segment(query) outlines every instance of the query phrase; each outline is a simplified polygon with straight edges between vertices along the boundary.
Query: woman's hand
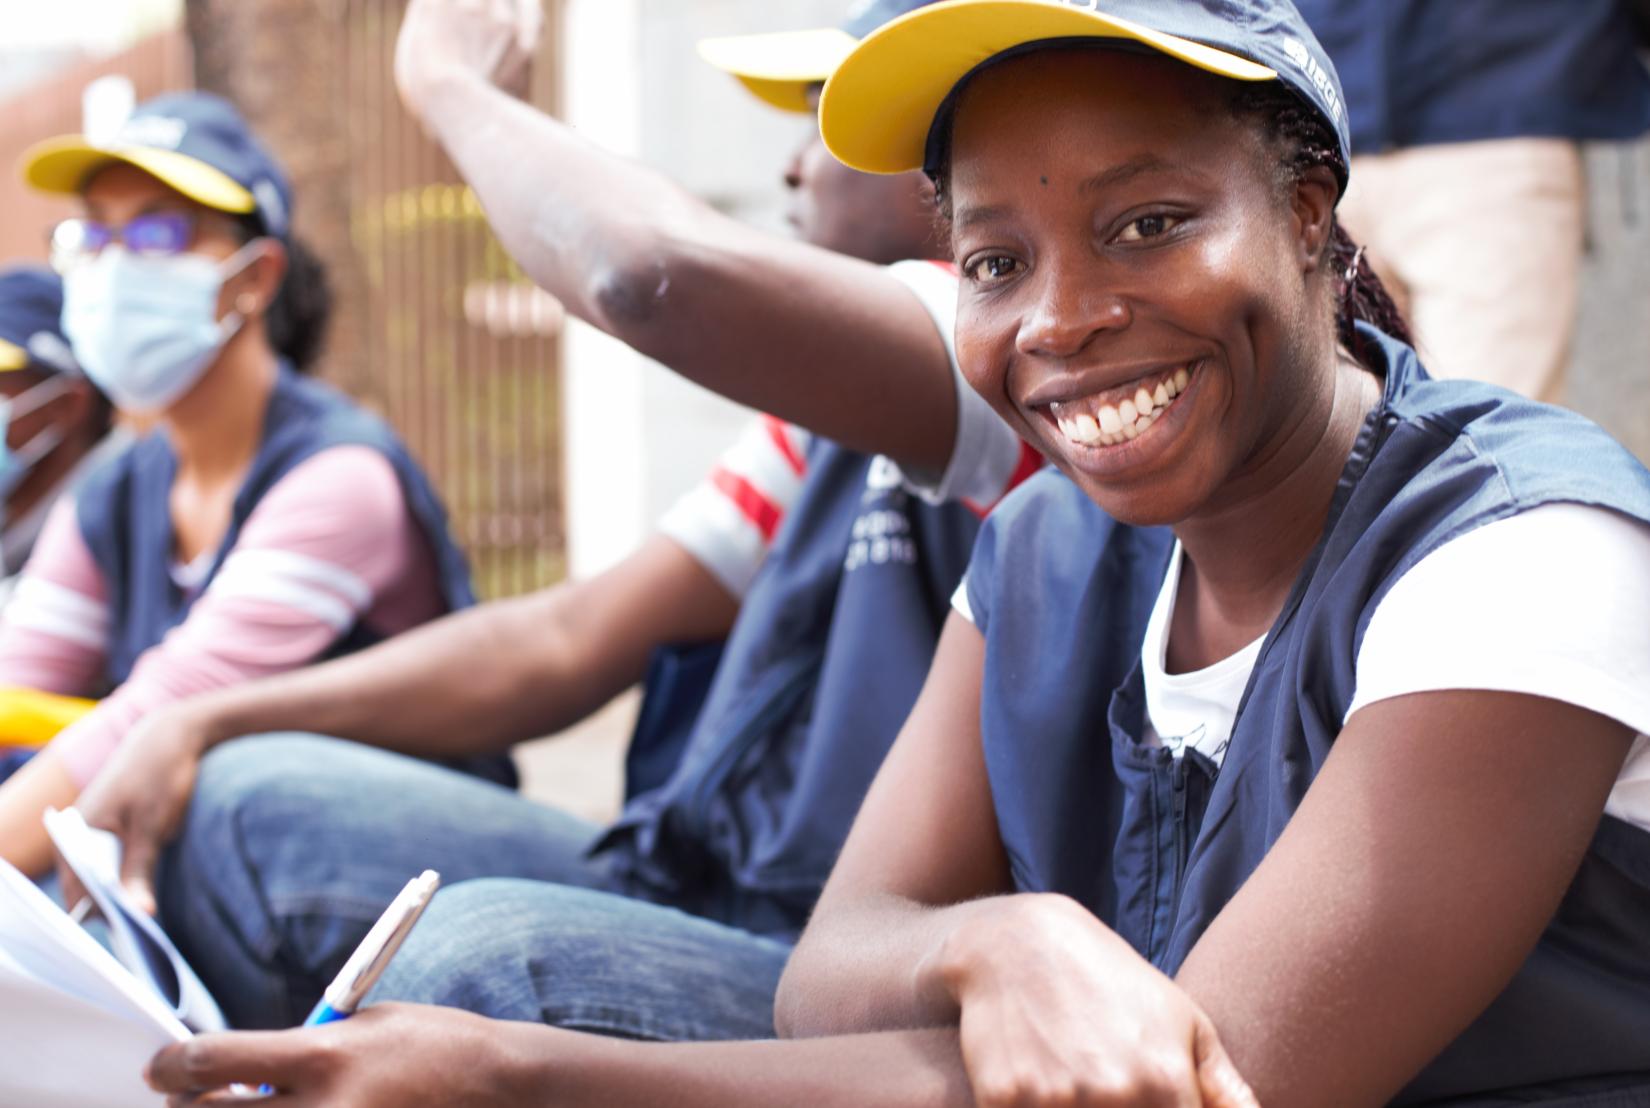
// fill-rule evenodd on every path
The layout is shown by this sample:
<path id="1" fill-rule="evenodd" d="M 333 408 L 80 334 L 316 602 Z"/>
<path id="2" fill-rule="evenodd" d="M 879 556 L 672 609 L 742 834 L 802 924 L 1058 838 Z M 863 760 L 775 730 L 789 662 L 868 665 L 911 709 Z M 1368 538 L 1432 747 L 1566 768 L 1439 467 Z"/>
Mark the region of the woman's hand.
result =
<path id="1" fill-rule="evenodd" d="M 1002 898 L 1000 911 L 980 914 L 946 943 L 933 970 L 949 989 L 961 1008 L 961 1050 L 975 1098 L 981 1106 L 1203 1106 L 1207 1108 L 1256 1108 L 1257 1102 L 1220 1043 L 1211 1021 L 1183 991 L 1073 900 L 1058 896 L 1023 895 Z"/>
<path id="2" fill-rule="evenodd" d="M 424 103 L 446 76 L 463 75 L 477 77 L 517 95 L 525 91 L 533 57 L 542 30 L 543 14 L 540 0 L 413 0 L 407 6 L 396 47 L 395 78 L 404 101 L 411 110 L 422 116 Z"/>
<path id="3" fill-rule="evenodd" d="M 131 730 L 91 784 L 81 794 L 75 804 L 90 826 L 113 832 L 122 843 L 121 879 L 137 907 L 153 915 L 157 909 L 152 879 L 159 852 L 175 837 L 193 793 L 199 762 L 211 740 L 201 716 L 184 701 L 176 705 L 153 712 Z M 69 867 L 58 865 L 66 904 L 74 905 L 85 893 Z"/>
<path id="4" fill-rule="evenodd" d="M 151 1062 L 144 1078 L 174 1106 L 234 1102 L 237 1098 L 222 1091 L 233 1085 L 271 1085 L 276 1091 L 275 1103 L 301 1108 L 463 1108 L 472 1104 L 494 1108 L 516 1102 L 516 1078 L 510 1046 L 516 1039 L 494 1021 L 453 1009 L 397 1004 L 376 1005 L 347 1020 L 317 1027 L 275 1032 L 235 1032 L 201 1036 L 162 1050 Z"/>

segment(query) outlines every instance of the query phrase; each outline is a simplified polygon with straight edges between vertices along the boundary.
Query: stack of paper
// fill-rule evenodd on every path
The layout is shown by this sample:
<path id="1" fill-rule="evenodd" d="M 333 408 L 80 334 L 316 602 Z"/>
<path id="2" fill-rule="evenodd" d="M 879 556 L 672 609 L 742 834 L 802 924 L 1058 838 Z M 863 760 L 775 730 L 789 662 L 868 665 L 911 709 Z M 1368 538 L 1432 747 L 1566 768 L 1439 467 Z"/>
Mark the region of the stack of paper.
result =
<path id="1" fill-rule="evenodd" d="M 104 842 L 71 812 L 48 824 L 62 850 L 66 841 L 75 868 L 110 923 L 111 943 L 123 956 L 118 961 L 21 873 L 0 860 L 0 1058 L 0 1105 L 34 1108 L 153 1108 L 164 1101 L 142 1082 L 142 1069 L 157 1050 L 192 1034 L 180 1011 L 199 1029 L 222 1028 L 223 1021 L 214 1002 L 153 922 L 124 902 Z"/>

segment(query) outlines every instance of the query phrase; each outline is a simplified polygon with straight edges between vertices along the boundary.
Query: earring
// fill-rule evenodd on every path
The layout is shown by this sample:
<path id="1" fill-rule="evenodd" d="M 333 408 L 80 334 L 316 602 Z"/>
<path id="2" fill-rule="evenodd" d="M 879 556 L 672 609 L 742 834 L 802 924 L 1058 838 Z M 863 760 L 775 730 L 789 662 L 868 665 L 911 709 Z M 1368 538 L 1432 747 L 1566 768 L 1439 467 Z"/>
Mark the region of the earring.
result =
<path id="1" fill-rule="evenodd" d="M 1355 282 L 1360 271 L 1365 251 L 1365 245 L 1359 245 L 1351 261 L 1344 272 L 1343 276 L 1345 283 L 1349 286 Z"/>
<path id="2" fill-rule="evenodd" d="M 248 316 L 255 312 L 258 306 L 256 295 L 248 292 L 240 294 L 234 302 L 235 310 L 242 316 Z"/>

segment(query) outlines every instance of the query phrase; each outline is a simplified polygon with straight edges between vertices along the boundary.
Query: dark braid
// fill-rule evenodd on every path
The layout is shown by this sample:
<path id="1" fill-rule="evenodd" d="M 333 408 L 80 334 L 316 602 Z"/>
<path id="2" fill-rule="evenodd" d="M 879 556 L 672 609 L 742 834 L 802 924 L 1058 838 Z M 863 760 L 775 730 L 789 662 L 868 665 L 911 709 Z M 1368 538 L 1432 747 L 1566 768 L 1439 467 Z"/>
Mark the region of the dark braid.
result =
<path id="1" fill-rule="evenodd" d="M 1278 153 L 1277 172 L 1279 188 L 1292 189 L 1311 168 L 1328 167 L 1340 181 L 1347 177 L 1347 166 L 1331 129 L 1315 111 L 1280 83 L 1240 84 L 1230 99 L 1230 107 L 1240 119 L 1254 119 Z M 1378 359 L 1366 358 L 1354 326 L 1360 320 L 1412 346 L 1412 334 L 1386 287 L 1365 259 L 1363 248 L 1354 243 L 1337 218 L 1333 221 L 1328 255 L 1337 307 L 1337 333 L 1340 343 L 1367 365 L 1379 363 Z"/>

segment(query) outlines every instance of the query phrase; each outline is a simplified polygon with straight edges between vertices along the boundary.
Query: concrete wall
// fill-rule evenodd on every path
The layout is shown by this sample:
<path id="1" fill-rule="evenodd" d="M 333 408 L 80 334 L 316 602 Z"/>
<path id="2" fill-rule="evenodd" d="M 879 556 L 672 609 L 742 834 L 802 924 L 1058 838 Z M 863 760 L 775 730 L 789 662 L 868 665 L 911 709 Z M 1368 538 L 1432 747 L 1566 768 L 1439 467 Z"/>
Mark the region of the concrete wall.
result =
<path id="1" fill-rule="evenodd" d="M 700 62 L 693 45 L 701 37 L 835 24 L 844 5 L 833 0 L 568 0 L 564 31 L 567 118 L 595 141 L 655 165 L 723 211 L 761 226 L 782 232 L 780 171 L 813 121 L 776 112 L 751 98 L 729 77 Z M 569 328 L 564 360 L 569 566 L 575 575 L 587 575 L 613 563 L 641 541 L 674 499 L 702 477 L 721 449 L 738 433 L 748 415 L 580 324 Z"/>

